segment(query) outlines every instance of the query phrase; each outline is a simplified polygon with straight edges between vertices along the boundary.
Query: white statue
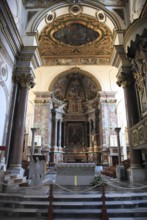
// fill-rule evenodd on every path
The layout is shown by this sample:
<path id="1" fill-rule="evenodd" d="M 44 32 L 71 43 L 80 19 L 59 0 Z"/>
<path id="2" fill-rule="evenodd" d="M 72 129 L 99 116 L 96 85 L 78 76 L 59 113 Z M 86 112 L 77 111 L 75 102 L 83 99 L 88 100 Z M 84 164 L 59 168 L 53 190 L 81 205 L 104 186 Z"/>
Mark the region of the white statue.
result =
<path id="1" fill-rule="evenodd" d="M 31 184 L 32 186 L 36 186 L 40 187 L 42 185 L 42 181 L 44 177 L 44 164 L 43 162 L 45 161 L 40 161 L 38 157 L 36 157 L 36 163 L 34 160 L 30 161 L 29 177 L 29 179 L 33 179 L 31 180 Z"/>

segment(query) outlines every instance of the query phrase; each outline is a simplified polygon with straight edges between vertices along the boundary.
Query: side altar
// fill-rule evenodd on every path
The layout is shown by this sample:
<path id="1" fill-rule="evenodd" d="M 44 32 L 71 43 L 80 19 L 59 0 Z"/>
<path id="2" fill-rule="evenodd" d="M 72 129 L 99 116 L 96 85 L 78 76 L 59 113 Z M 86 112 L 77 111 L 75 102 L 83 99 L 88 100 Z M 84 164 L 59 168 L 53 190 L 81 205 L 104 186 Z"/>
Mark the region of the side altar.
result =
<path id="1" fill-rule="evenodd" d="M 57 163 L 55 166 L 57 173 L 56 179 L 56 183 L 60 185 L 75 185 L 73 186 L 82 185 L 89 185 L 95 175 L 95 163 Z"/>

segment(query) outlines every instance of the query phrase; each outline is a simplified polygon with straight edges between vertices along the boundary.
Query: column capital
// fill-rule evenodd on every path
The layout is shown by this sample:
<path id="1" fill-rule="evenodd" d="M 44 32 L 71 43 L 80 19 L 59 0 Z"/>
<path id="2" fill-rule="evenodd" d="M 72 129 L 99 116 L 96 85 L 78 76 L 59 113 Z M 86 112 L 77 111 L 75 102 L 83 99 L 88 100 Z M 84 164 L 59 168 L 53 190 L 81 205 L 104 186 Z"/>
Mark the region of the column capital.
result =
<path id="1" fill-rule="evenodd" d="M 21 87 L 25 87 L 29 89 L 34 87 L 35 83 L 34 82 L 34 78 L 31 73 L 14 73 L 13 75 L 13 79 L 14 83 L 18 83 Z"/>
<path id="2" fill-rule="evenodd" d="M 113 130 L 115 130 L 115 132 L 119 133 L 121 129 L 120 127 L 117 127 Z"/>
<path id="3" fill-rule="evenodd" d="M 124 88 L 131 85 L 134 81 L 134 76 L 132 72 L 120 72 L 117 76 L 117 82 L 116 82 L 120 88 L 122 86 Z"/>

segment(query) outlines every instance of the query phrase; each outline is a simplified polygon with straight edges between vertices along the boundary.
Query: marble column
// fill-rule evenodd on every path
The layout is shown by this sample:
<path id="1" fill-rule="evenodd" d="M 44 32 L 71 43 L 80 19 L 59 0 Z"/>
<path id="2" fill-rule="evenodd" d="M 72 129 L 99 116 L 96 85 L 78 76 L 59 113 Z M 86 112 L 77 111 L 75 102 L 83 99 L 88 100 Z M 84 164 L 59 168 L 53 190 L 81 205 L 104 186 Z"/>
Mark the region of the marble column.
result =
<path id="1" fill-rule="evenodd" d="M 84 122 L 84 128 L 85 132 L 84 139 L 84 145 L 86 149 L 87 147 L 87 122 L 88 121 Z"/>
<path id="2" fill-rule="evenodd" d="M 62 137 L 62 121 L 60 119 L 59 124 L 59 147 L 61 147 Z"/>
<path id="3" fill-rule="evenodd" d="M 54 148 L 58 147 L 57 146 L 57 133 L 58 125 L 57 127 L 58 120 L 55 118 L 54 124 L 55 122 L 54 131 Z"/>
<path id="4" fill-rule="evenodd" d="M 38 128 L 31 128 L 32 133 L 32 137 L 31 150 L 30 152 L 31 156 L 31 160 L 34 154 L 34 148 L 35 142 L 34 144 L 35 133 L 37 129 Z"/>
<path id="5" fill-rule="evenodd" d="M 133 126 L 137 123 L 139 122 L 140 118 L 139 108 L 136 90 L 135 82 L 133 74 L 134 73 L 126 72 L 122 72 L 117 76 L 118 80 L 117 83 L 118 85 L 123 87 L 124 91 L 125 101 L 127 118 L 128 134 L 129 143 L 130 155 L 131 167 L 130 171 L 131 173 L 129 174 L 131 182 L 133 182 L 137 181 L 139 171 L 140 172 L 142 172 L 141 163 L 141 150 L 137 150 L 133 149 L 131 136 L 130 129 Z M 137 170 L 137 173 L 136 172 L 135 170 Z"/>
<path id="6" fill-rule="evenodd" d="M 65 120 L 64 125 L 64 147 L 67 147 L 67 122 Z"/>
<path id="7" fill-rule="evenodd" d="M 92 130 L 91 119 L 89 122 L 89 144 L 91 148 L 92 146 Z"/>
<path id="8" fill-rule="evenodd" d="M 140 118 L 138 102 L 134 78 L 132 73 L 126 73 L 122 72 L 121 75 L 118 76 L 118 85 L 123 87 L 124 91 L 125 101 L 126 108 L 127 120 L 128 129 L 129 129 L 137 123 L 139 122 Z M 132 147 L 130 132 L 129 133 L 129 141 L 131 158 L 131 162 L 132 166 L 140 166 L 141 162 L 141 151 L 139 150 L 133 150 Z"/>
<path id="9" fill-rule="evenodd" d="M 16 100 L 14 117 L 13 124 L 13 128 L 11 146 L 11 150 L 12 148 L 11 155 L 10 165 L 9 169 L 14 171 L 12 172 L 22 174 L 23 170 L 21 165 L 22 159 L 22 155 L 24 138 L 24 134 L 26 117 L 27 104 L 28 100 L 28 95 L 29 89 L 33 87 L 34 85 L 34 79 L 32 75 L 33 74 L 27 73 L 25 71 L 24 75 L 22 72 L 21 74 L 17 73 L 13 75 L 13 80 L 16 85 L 17 83 L 17 95 Z"/>

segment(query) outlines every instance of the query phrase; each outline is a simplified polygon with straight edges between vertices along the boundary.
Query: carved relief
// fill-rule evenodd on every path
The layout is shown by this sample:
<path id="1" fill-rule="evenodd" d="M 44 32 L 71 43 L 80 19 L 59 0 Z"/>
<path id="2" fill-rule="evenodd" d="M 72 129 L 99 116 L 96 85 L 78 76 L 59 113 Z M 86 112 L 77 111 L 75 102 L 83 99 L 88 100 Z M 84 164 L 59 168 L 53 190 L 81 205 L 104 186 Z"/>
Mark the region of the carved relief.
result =
<path id="1" fill-rule="evenodd" d="M 132 142 L 133 146 L 137 146 L 138 144 L 138 131 L 136 130 L 135 129 L 132 133 Z"/>
<path id="2" fill-rule="evenodd" d="M 145 135 L 144 130 L 144 126 L 142 126 L 138 128 L 138 140 L 139 144 L 143 144 L 145 141 Z"/>
<path id="3" fill-rule="evenodd" d="M 140 106 L 142 114 L 144 114 L 147 110 L 147 77 L 146 75 L 147 71 L 147 67 L 146 60 L 147 62 L 146 55 L 146 50 L 145 52 L 146 46 L 145 48 L 142 41 L 141 41 L 137 48 L 136 52 L 135 57 L 132 61 L 133 67 L 133 69 L 135 73 L 134 75 L 136 80 L 136 85 L 140 102 Z"/>
<path id="4" fill-rule="evenodd" d="M 8 68 L 6 64 L 7 63 L 1 62 L 0 65 L 0 81 L 6 81 L 8 77 Z"/>

